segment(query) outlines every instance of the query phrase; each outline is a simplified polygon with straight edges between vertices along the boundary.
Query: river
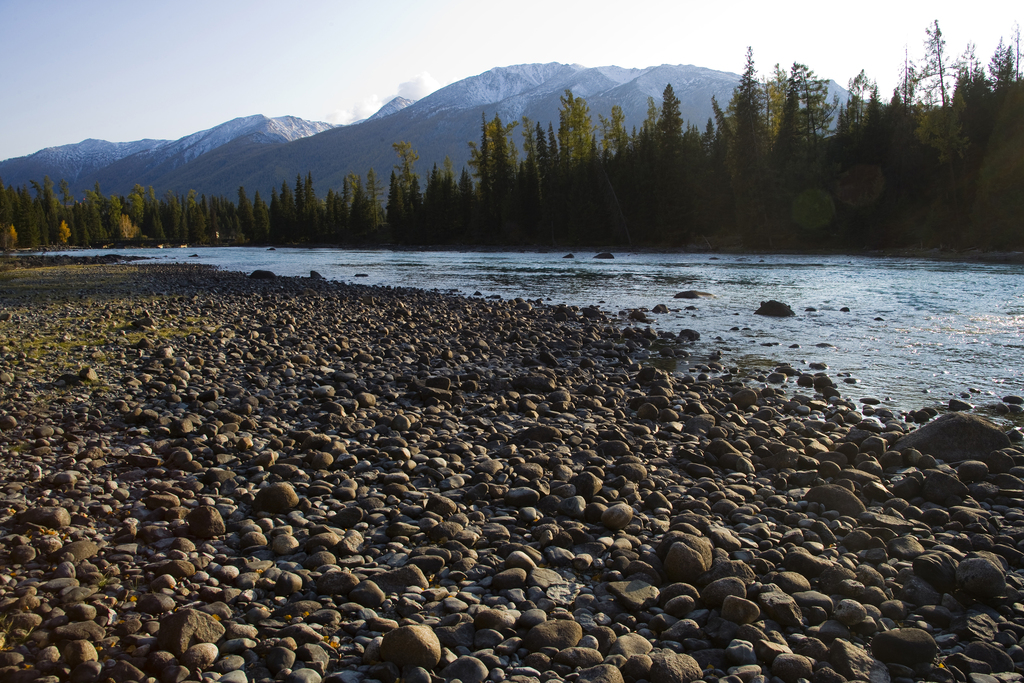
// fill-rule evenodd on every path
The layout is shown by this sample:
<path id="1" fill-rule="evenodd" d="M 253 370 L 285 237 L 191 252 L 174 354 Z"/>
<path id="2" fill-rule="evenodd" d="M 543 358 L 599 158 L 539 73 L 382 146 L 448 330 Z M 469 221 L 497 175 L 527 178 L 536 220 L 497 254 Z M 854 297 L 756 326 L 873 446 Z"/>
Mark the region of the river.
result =
<path id="1" fill-rule="evenodd" d="M 1004 396 L 1024 393 L 1024 265 L 849 256 L 614 253 L 614 259 L 595 259 L 593 251 L 575 253 L 575 258 L 562 258 L 567 252 L 504 251 L 492 252 L 259 248 L 190 248 L 125 250 L 121 253 L 151 257 L 160 262 L 183 261 L 213 264 L 224 269 L 248 272 L 258 268 L 289 276 L 308 276 L 312 269 L 329 279 L 354 283 L 435 289 L 470 295 L 517 297 L 583 306 L 597 304 L 610 313 L 665 304 L 671 311 L 663 315 L 648 314 L 656 329 L 675 332 L 689 327 L 702 335 L 691 351 L 696 359 L 720 348 L 725 365 L 769 369 L 785 361 L 804 371 L 811 362 L 826 363 L 844 396 L 857 400 L 869 396 L 894 409 L 911 410 L 960 398 L 980 407 L 994 405 Z M 787 302 L 797 314 L 792 318 L 767 318 L 753 314 L 761 301 L 771 299 Z M 694 300 L 673 299 L 682 289 L 713 293 L 714 298 Z M 110 254 L 104 250 L 85 250 L 75 255 Z M 1020 414 L 1001 418 L 1021 425 Z M 689 364 L 682 359 L 676 369 L 686 371 Z"/>

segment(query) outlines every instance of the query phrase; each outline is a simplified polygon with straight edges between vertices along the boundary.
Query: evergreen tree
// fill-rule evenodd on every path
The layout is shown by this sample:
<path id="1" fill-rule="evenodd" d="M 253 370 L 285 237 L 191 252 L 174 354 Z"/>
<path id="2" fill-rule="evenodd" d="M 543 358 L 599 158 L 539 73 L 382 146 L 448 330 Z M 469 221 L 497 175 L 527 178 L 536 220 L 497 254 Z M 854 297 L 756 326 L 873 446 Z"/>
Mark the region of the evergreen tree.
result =
<path id="1" fill-rule="evenodd" d="M 254 207 L 247 197 L 244 187 L 240 186 L 238 189 L 238 202 L 237 209 L 240 231 L 246 240 L 255 240 L 256 231 Z"/>
<path id="2" fill-rule="evenodd" d="M 189 242 L 198 244 L 205 243 L 208 237 L 207 232 L 207 218 L 205 214 L 205 201 L 197 200 L 196 194 L 195 190 L 190 190 L 186 199 L 185 212 L 185 219 L 187 231 L 187 238 Z"/>
<path id="3" fill-rule="evenodd" d="M 252 210 L 253 227 L 252 228 L 252 241 L 259 244 L 263 244 L 267 242 L 271 234 L 270 225 L 270 211 L 257 190 L 254 195 Z M 244 191 L 240 187 L 240 193 L 244 195 Z"/>

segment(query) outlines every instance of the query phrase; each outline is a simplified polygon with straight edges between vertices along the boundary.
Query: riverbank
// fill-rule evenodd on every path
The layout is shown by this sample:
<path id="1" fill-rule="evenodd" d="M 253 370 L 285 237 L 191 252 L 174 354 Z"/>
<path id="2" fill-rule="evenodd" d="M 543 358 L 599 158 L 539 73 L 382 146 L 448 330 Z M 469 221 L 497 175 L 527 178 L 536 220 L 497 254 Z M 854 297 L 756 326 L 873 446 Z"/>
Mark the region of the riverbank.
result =
<path id="1" fill-rule="evenodd" d="M 729 370 L 729 358 L 690 356 L 685 342 L 617 322 L 598 309 L 352 285 L 312 277 L 255 279 L 194 264 L 122 264 L 7 271 L 0 292 L 0 609 L 4 614 L 0 668 L 11 680 L 338 681 L 585 681 L 720 681 L 964 680 L 973 671 L 1016 682 L 1024 657 L 1023 552 L 1024 451 L 994 425 L 964 415 L 933 421 L 916 431 L 887 409 L 856 405 L 822 371 L 806 375 L 797 388 L 760 385 Z M 670 375 L 635 361 L 651 347 L 670 349 L 681 373 Z"/>
<path id="2" fill-rule="evenodd" d="M 724 245 L 711 247 L 697 244 L 679 248 L 635 247 L 623 245 L 589 246 L 576 248 L 564 246 L 526 245 L 481 245 L 459 244 L 452 245 L 330 244 L 227 245 L 256 250 L 287 248 L 359 250 L 390 250 L 398 252 L 428 252 L 449 251 L 471 253 L 492 253 L 511 252 L 515 253 L 572 254 L 574 258 L 594 258 L 598 253 L 625 254 L 719 254 L 733 256 L 838 256 L 932 260 L 946 262 L 1024 264 L 1024 251 L 986 251 L 978 249 L 924 248 L 897 248 L 852 250 L 834 249 L 804 249 L 748 250 L 738 247 Z M 193 250 L 226 245 L 180 245 L 171 248 Z M 131 253 L 136 247 L 118 246 L 109 249 Z M 75 253 L 76 247 L 59 253 Z"/>

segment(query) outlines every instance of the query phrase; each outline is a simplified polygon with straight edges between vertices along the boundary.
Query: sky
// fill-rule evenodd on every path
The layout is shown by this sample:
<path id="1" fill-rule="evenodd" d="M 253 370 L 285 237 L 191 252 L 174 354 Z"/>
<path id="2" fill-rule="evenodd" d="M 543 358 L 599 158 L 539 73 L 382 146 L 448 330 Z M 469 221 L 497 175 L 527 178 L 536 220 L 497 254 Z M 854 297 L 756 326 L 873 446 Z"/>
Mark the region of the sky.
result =
<path id="1" fill-rule="evenodd" d="M 0 0 L 0 49 L 6 58 L 0 73 L 0 160 L 90 138 L 119 142 L 148 138 L 175 139 L 245 115 L 290 116 L 339 124 L 365 118 L 398 94 L 415 100 L 442 86 L 502 65 L 555 62 L 634 68 L 668 64 L 688 64 L 737 73 L 742 71 L 748 45 L 761 75 L 797 61 L 844 85 L 863 69 L 887 95 L 894 88 L 905 57 L 922 59 L 925 28 L 937 19 L 954 58 L 974 42 L 977 56 L 986 65 L 1001 36 L 1008 43 L 1015 23 L 1024 20 L 1019 3 L 985 1 L 965 2 L 893 0 L 834 3 L 703 2 L 654 0 L 619 2 L 433 0 L 335 1 L 194 0 L 158 1 Z"/>

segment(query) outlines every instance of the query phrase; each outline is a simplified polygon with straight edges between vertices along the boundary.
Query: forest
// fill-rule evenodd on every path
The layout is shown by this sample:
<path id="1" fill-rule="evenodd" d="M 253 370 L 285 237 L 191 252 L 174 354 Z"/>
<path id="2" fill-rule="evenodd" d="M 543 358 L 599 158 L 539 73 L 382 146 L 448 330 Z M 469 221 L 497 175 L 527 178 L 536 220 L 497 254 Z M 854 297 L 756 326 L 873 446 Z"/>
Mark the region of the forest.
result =
<path id="1" fill-rule="evenodd" d="M 0 184 L 0 249 L 137 243 L 262 244 L 532 245 L 539 246 L 622 245 L 661 248 L 740 249 L 878 249 L 899 247 L 1012 250 L 1024 248 L 1024 83 L 1021 76 L 1019 28 L 984 62 L 969 44 L 961 55 L 950 54 L 937 21 L 926 28 L 923 56 L 900 64 L 899 82 L 887 99 L 863 71 L 848 82 L 848 100 L 828 99 L 827 81 L 799 62 L 760 76 L 749 48 L 744 70 L 729 102 L 712 102 L 714 116 L 701 126 L 682 120 L 672 85 L 665 86 L 660 107 L 650 98 L 644 124 L 627 132 L 620 107 L 594 117 L 585 100 L 565 91 L 557 123 L 482 117 L 479 140 L 471 141 L 471 165 L 457 173 L 447 159 L 420 176 L 417 154 L 409 142 L 395 141 L 395 164 L 386 181 L 370 168 L 365 175 L 349 174 L 341 187 L 318 195 L 310 172 L 272 190 L 268 198 L 240 187 L 236 197 L 206 196 L 194 190 L 182 195 L 137 186 L 126 196 L 104 196 L 99 186 L 76 198 L 64 180 L 56 186 L 49 177 L 19 188 Z"/>

